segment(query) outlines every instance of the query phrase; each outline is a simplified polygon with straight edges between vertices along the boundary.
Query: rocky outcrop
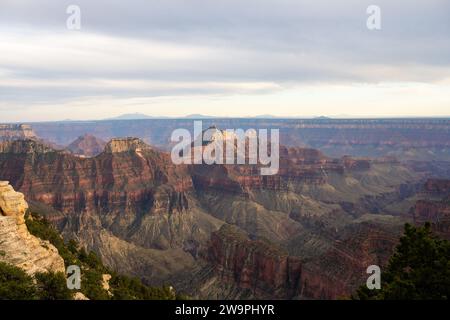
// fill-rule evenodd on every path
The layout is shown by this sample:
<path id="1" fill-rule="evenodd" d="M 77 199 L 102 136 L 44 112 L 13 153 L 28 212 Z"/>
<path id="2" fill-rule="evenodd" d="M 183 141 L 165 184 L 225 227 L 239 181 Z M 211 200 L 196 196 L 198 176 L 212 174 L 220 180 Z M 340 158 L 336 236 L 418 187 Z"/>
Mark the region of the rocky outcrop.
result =
<path id="1" fill-rule="evenodd" d="M 57 249 L 47 241 L 44 241 L 30 234 L 26 226 L 24 218 L 25 213 L 29 205 L 25 202 L 23 194 L 17 192 L 5 181 L 0 181 L 0 261 L 7 262 L 23 269 L 29 274 L 33 274 L 37 272 L 46 272 L 50 271 L 57 272 L 65 272 L 64 261 L 58 253 Z"/>
<path id="2" fill-rule="evenodd" d="M 25 202 L 23 194 L 14 191 L 14 190 L 9 184 L 9 182 L 5 181 L 0 181 L 0 213 L 5 216 L 13 217 L 17 219 L 18 224 L 24 224 L 24 215 L 29 205 Z"/>
<path id="3" fill-rule="evenodd" d="M 77 292 L 73 295 L 73 299 L 76 300 L 90 300 L 81 292 Z"/>
<path id="4" fill-rule="evenodd" d="M 86 134 L 86 135 L 78 137 L 77 139 L 67 146 L 67 149 L 71 151 L 74 154 L 82 156 L 91 157 L 95 156 L 99 154 L 104 150 L 106 143 L 102 140 L 90 134 Z"/>
<path id="5" fill-rule="evenodd" d="M 102 279 L 101 283 L 103 290 L 105 290 L 108 294 L 109 296 L 113 296 L 113 295 L 110 290 L 111 290 L 110 283 L 110 281 L 112 277 L 110 274 L 102 274 Z"/>
<path id="6" fill-rule="evenodd" d="M 27 139 L 31 139 L 36 138 L 36 134 L 33 131 L 31 125 L 21 124 L 0 124 L 0 141 L 3 140 L 8 140 Z"/>

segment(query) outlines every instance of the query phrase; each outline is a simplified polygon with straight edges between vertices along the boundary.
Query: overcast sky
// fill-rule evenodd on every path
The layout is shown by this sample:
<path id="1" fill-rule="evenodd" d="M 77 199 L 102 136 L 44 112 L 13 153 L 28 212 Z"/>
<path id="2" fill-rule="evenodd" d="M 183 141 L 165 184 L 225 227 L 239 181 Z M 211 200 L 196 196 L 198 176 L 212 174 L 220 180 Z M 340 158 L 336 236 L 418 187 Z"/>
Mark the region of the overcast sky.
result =
<path id="1" fill-rule="evenodd" d="M 58 0 L 0 0 L 0 122 L 75 119 L 97 119 L 138 112 L 158 116 L 181 116 L 194 113 L 222 116 L 254 116 L 264 114 L 305 117 L 316 116 L 450 116 L 450 0 L 346 0 L 342 1 L 264 0 L 130 0 L 126 1 Z M 366 8 L 373 3 L 381 8 L 381 30 L 368 30 Z M 81 30 L 69 30 L 66 25 L 68 5 L 78 5 L 81 10 Z"/>

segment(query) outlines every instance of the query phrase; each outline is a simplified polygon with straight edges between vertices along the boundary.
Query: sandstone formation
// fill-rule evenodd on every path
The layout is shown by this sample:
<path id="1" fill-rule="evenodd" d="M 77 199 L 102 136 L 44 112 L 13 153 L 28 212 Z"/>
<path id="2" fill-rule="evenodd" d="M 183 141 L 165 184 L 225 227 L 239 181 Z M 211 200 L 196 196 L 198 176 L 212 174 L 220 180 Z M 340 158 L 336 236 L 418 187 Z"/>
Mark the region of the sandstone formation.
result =
<path id="1" fill-rule="evenodd" d="M 107 292 L 109 296 L 113 296 L 113 295 L 110 290 L 110 285 L 109 281 L 111 280 L 112 276 L 109 274 L 102 274 L 102 286 L 103 290 L 107 291 Z"/>
<path id="2" fill-rule="evenodd" d="M 112 153 L 133 152 L 139 152 L 143 150 L 149 149 L 151 148 L 147 145 L 141 140 L 137 138 L 127 137 L 129 138 L 117 138 L 113 139 L 106 145 L 105 150 L 106 153 Z"/>
<path id="3" fill-rule="evenodd" d="M 33 274 L 37 272 L 46 272 L 50 271 L 59 272 L 65 272 L 64 261 L 59 255 L 57 249 L 47 241 L 44 241 L 34 236 L 29 233 L 25 224 L 24 216 L 28 206 L 24 199 L 24 195 L 14 191 L 7 181 L 0 181 L 0 261 L 7 262 L 23 269 L 29 274 Z"/>
<path id="4" fill-rule="evenodd" d="M 81 292 L 77 292 L 73 295 L 73 299 L 76 300 L 90 300 Z"/>
<path id="5" fill-rule="evenodd" d="M 24 195 L 20 193 L 14 191 L 14 189 L 9 184 L 9 182 L 5 181 L 0 181 L 0 213 L 5 216 L 9 216 L 14 217 L 18 220 L 18 224 L 23 224 L 24 220 L 24 215 L 28 207 L 28 206 L 24 199 Z"/>

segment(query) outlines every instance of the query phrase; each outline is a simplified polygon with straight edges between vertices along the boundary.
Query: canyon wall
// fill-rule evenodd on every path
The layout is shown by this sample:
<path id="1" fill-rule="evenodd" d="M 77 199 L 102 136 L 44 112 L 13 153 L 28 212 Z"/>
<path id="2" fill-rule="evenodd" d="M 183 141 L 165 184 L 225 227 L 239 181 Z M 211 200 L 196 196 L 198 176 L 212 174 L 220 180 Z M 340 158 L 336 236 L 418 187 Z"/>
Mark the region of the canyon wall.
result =
<path id="1" fill-rule="evenodd" d="M 418 200 L 410 212 L 415 223 L 421 225 L 427 222 L 432 223 L 432 228 L 434 232 L 443 237 L 450 240 L 450 180 L 440 179 L 428 179 L 424 186 L 423 195 L 424 199 Z"/>
<path id="2" fill-rule="evenodd" d="M 262 241 L 252 241 L 247 238 L 246 234 L 237 228 L 229 225 L 224 225 L 221 229 L 211 235 L 210 245 L 207 259 L 215 266 L 215 270 L 222 281 L 234 283 L 235 285 L 244 290 L 250 290 L 253 296 L 258 297 L 271 297 L 277 299 L 290 299 L 300 294 L 302 265 L 300 259 L 296 257 L 291 257 L 281 249 L 266 242 Z"/>
<path id="3" fill-rule="evenodd" d="M 115 138 L 106 144 L 103 152 L 94 157 L 83 157 L 48 147 L 35 140 L 8 141 L 0 144 L 0 178 L 10 181 L 15 188 L 25 194 L 30 204 L 59 227 L 66 239 L 74 238 L 89 249 L 96 251 L 109 266 L 121 272 L 140 277 L 146 282 L 153 285 L 172 284 L 187 291 L 197 288 L 204 298 L 268 297 L 329 299 L 348 295 L 364 280 L 366 264 L 384 263 L 403 223 L 400 210 L 389 209 L 397 217 L 378 214 L 397 201 L 407 203 L 414 192 L 401 192 L 402 186 L 417 183 L 421 178 L 395 160 L 374 161 L 369 159 L 348 157 L 333 159 L 314 149 L 281 147 L 280 171 L 277 175 L 264 177 L 259 175 L 259 165 L 174 165 L 168 153 L 160 151 L 136 138 Z M 215 283 L 214 290 L 203 289 L 209 280 Z M 234 289 L 227 293 L 224 286 Z M 373 210 L 373 201 L 378 203 Z"/>

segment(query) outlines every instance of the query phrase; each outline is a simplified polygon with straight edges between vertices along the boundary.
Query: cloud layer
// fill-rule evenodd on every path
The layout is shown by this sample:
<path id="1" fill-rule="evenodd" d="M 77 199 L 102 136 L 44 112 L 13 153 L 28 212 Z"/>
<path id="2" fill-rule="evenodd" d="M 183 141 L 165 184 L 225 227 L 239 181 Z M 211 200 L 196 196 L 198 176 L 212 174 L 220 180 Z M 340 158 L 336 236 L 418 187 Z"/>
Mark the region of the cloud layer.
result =
<path id="1" fill-rule="evenodd" d="M 0 121 L 53 120 L 65 118 L 89 119 L 131 112 L 141 112 L 158 115 L 180 115 L 199 112 L 217 115 L 255 115 L 263 113 L 296 116 L 351 114 L 357 116 L 392 115 L 450 115 L 450 18 L 450 3 L 444 0 L 418 1 L 376 1 L 382 12 L 382 30 L 372 32 L 366 28 L 366 9 L 373 1 L 348 0 L 344 1 L 253 0 L 239 1 L 235 0 L 97 1 L 2 0 L 0 7 Z M 66 29 L 66 7 L 76 3 L 81 9 L 81 30 L 73 31 Z M 377 101 L 377 109 L 373 109 L 373 101 Z"/>

